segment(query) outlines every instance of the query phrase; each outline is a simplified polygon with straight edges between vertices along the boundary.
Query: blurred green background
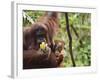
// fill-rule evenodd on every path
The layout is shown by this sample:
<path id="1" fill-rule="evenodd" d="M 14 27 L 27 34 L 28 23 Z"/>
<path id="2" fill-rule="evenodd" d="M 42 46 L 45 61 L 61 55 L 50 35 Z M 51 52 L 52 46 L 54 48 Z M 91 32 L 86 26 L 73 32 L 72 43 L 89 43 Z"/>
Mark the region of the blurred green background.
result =
<path id="1" fill-rule="evenodd" d="M 71 32 L 72 40 L 72 49 L 76 65 L 76 66 L 80 67 L 78 66 L 90 66 L 91 64 L 91 13 L 77 13 L 68 12 L 69 22 Z M 65 42 L 64 56 L 64 60 L 63 62 L 65 67 L 71 67 L 73 66 L 72 63 L 69 51 L 69 41 L 66 28 L 65 14 L 64 13 L 60 13 L 59 11 L 59 22 L 60 26 L 59 28 L 58 35 L 57 35 L 53 38 L 56 40 L 61 40 Z M 23 11 L 23 25 L 24 27 L 29 26 L 32 24 L 32 21 L 35 21 L 33 22 L 38 21 L 36 20 L 46 12 L 40 11 L 24 10 Z M 73 30 L 71 26 L 73 26 L 77 32 L 78 36 L 78 37 L 76 36 L 74 31 Z M 81 45 L 79 41 L 80 41 L 81 39 L 82 43 Z"/>

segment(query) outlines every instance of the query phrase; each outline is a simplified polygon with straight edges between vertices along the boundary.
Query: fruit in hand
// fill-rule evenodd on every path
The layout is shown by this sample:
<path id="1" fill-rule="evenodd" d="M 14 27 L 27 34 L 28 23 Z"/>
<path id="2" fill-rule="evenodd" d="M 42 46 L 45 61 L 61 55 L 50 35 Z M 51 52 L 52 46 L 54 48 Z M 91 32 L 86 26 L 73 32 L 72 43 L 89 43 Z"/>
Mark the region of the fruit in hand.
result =
<path id="1" fill-rule="evenodd" d="M 43 41 L 40 45 L 40 49 L 45 50 L 46 48 L 46 43 L 44 42 Z"/>

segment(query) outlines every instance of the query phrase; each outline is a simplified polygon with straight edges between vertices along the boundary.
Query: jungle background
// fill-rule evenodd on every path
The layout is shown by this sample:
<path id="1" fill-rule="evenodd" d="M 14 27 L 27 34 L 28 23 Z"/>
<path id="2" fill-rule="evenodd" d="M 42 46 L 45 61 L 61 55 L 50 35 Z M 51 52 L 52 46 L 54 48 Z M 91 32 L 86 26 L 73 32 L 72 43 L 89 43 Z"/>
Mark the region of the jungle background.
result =
<path id="1" fill-rule="evenodd" d="M 76 13 L 72 12 L 68 12 L 69 28 L 71 32 L 72 42 L 72 50 L 75 63 L 77 67 L 84 66 L 90 66 L 91 64 L 91 13 L 84 13 L 74 12 Z M 60 26 L 59 28 L 58 35 L 57 35 L 53 38 L 56 40 L 61 40 L 65 42 L 64 56 L 64 60 L 63 63 L 65 67 L 71 67 L 73 66 L 70 54 L 69 47 L 69 40 L 66 26 L 66 22 L 65 13 L 60 13 L 59 11 L 59 22 Z M 45 12 L 41 11 L 24 10 L 23 10 L 23 25 L 24 27 L 29 26 L 34 22 L 41 16 L 44 15 Z"/>

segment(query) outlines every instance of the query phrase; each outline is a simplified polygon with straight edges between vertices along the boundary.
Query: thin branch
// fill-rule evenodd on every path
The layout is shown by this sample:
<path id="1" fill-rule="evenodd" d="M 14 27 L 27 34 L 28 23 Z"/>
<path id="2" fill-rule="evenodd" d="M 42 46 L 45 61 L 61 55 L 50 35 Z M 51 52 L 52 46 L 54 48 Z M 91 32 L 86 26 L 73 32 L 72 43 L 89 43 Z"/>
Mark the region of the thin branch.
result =
<path id="1" fill-rule="evenodd" d="M 72 24 L 71 27 L 73 30 L 76 36 L 79 40 L 80 45 L 82 46 L 83 45 L 82 41 L 79 37 L 79 35 L 75 28 L 74 28 Z"/>
<path id="2" fill-rule="evenodd" d="M 68 35 L 69 41 L 69 49 L 72 62 L 74 68 L 76 66 L 75 61 L 73 56 L 72 47 L 72 38 L 71 33 L 69 28 L 69 24 L 68 13 L 65 13 L 66 25 Z"/>
<path id="3" fill-rule="evenodd" d="M 34 23 L 34 22 L 30 16 L 25 12 L 23 12 L 23 16 L 25 19 L 26 17 L 28 21 L 32 24 Z"/>

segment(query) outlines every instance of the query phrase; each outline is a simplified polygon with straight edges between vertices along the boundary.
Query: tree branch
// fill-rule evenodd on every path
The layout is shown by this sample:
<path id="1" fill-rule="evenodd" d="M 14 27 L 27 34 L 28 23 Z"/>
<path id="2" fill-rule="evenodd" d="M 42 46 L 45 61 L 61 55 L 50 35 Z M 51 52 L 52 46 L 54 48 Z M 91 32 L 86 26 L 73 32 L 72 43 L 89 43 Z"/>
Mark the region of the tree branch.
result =
<path id="1" fill-rule="evenodd" d="M 72 24 L 71 27 L 73 30 L 77 38 L 79 38 L 78 32 L 76 30 L 73 26 Z M 83 40 L 79 39 L 79 42 L 81 46 L 83 45 L 82 41 Z"/>
<path id="2" fill-rule="evenodd" d="M 71 33 L 69 28 L 69 24 L 68 13 L 65 13 L 66 25 L 67 32 L 69 40 L 69 49 L 72 62 L 74 68 L 76 66 L 75 61 L 73 56 L 72 47 L 72 38 Z"/>

